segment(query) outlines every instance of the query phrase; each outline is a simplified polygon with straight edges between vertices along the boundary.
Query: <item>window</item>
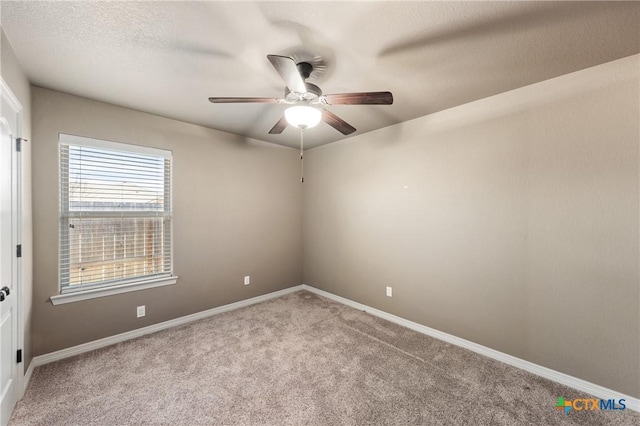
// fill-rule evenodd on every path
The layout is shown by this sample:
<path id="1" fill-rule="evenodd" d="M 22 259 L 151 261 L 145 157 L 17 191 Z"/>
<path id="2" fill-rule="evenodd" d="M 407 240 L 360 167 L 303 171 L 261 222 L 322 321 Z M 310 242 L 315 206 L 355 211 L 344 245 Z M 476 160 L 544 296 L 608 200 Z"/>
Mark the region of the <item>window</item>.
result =
<path id="1" fill-rule="evenodd" d="M 60 238 L 59 250 L 61 295 L 84 292 L 101 295 L 99 289 L 125 288 L 128 292 L 141 285 L 147 287 L 175 283 L 172 271 L 171 151 L 104 141 L 61 134 L 59 147 L 60 165 Z"/>

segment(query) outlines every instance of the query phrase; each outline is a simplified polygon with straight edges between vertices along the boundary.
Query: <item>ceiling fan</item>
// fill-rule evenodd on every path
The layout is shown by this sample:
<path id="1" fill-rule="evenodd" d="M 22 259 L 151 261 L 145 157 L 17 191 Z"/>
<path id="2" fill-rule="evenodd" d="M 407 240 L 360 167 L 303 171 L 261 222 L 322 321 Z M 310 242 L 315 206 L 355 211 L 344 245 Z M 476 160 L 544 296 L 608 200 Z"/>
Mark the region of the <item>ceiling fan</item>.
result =
<path id="1" fill-rule="evenodd" d="M 293 58 L 287 56 L 273 55 L 267 55 L 267 57 L 286 85 L 283 98 L 227 97 L 209 97 L 209 101 L 213 103 L 269 103 L 288 104 L 292 106 L 285 110 L 285 115 L 270 129 L 269 134 L 281 134 L 288 124 L 303 129 L 309 128 L 316 125 L 322 120 L 343 134 L 348 135 L 356 131 L 354 127 L 323 107 L 330 105 L 389 105 L 393 103 L 393 96 L 391 92 L 370 92 L 331 94 L 323 95 L 319 87 L 305 81 L 311 74 L 314 66 L 308 62 L 302 62 L 296 63 Z"/>

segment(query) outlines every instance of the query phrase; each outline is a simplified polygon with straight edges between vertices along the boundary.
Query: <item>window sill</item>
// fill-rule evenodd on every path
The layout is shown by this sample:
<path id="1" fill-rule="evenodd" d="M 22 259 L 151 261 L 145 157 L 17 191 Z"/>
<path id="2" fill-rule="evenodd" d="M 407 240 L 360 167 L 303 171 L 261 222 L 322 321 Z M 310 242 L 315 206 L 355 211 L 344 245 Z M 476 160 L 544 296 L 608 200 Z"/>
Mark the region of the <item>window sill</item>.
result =
<path id="1" fill-rule="evenodd" d="M 143 281 L 130 283 L 108 287 L 85 290 L 52 296 L 50 298 L 53 305 L 58 305 L 107 296 L 157 287 L 176 284 L 178 277 L 176 276 Z"/>

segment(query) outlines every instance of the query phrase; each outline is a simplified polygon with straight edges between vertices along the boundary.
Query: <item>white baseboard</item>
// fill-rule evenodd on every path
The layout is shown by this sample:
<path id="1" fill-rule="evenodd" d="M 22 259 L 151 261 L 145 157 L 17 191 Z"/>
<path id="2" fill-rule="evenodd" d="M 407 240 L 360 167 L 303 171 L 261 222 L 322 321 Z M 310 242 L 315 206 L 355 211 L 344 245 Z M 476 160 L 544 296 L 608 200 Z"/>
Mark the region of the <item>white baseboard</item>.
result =
<path id="1" fill-rule="evenodd" d="M 304 284 L 300 288 L 308 291 L 384 319 L 421 333 L 469 350 L 504 363 L 521 369 L 539 376 L 570 387 L 602 399 L 624 399 L 628 409 L 640 412 L 640 399 L 601 386 L 536 364 L 473 342 L 455 336 L 402 318 L 388 313 Z"/>
<path id="2" fill-rule="evenodd" d="M 308 285 L 304 284 L 200 312 L 160 323 L 116 335 L 35 357 L 32 361 L 24 377 L 23 384 L 23 393 L 27 387 L 35 366 L 36 367 L 145 335 L 205 318 L 218 314 L 265 301 L 301 290 L 305 290 L 354 308 L 363 311 L 421 333 L 469 350 L 567 386 L 602 399 L 625 399 L 627 408 L 640 412 L 640 399 L 632 397 L 590 382 L 533 363 L 429 327 L 408 320 Z"/>
<path id="3" fill-rule="evenodd" d="M 29 368 L 33 371 L 33 368 L 94 350 L 149 334 L 188 323 L 222 313 L 255 304 L 301 290 L 303 286 L 299 285 L 259 296 L 185 316 L 130 331 L 75 346 L 46 354 L 34 357 Z M 25 390 L 28 382 L 25 378 Z"/>
<path id="4" fill-rule="evenodd" d="M 35 367 L 35 363 L 33 359 L 23 377 L 21 382 L 22 386 L 20 390 L 19 398 L 17 399 L 22 399 L 30 381 Z"/>

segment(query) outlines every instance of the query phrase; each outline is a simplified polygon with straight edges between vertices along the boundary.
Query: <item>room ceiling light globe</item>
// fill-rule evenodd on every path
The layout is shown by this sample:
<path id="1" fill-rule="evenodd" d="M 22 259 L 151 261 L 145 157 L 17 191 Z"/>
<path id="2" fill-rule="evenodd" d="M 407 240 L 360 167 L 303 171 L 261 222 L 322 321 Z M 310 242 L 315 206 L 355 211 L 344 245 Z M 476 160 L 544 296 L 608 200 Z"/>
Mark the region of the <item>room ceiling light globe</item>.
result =
<path id="1" fill-rule="evenodd" d="M 293 126 L 304 129 L 310 128 L 316 126 L 320 122 L 322 115 L 321 111 L 319 109 L 306 105 L 291 106 L 285 110 L 285 117 L 288 123 Z"/>

